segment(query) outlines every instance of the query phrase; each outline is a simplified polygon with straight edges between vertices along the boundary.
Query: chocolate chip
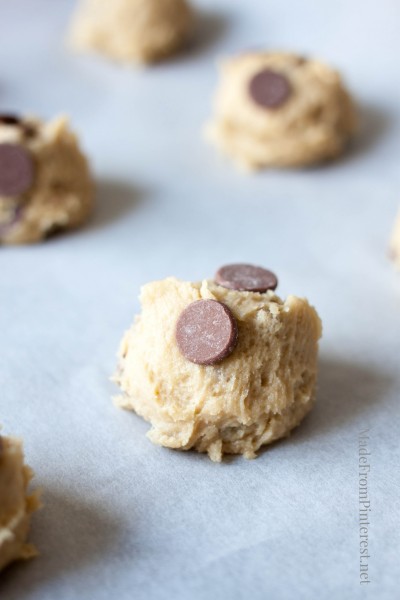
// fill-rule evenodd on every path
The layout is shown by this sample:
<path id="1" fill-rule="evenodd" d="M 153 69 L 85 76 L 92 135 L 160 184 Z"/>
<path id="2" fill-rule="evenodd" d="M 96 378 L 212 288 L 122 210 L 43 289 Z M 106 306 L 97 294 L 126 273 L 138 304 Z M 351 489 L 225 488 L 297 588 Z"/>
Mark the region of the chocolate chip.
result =
<path id="1" fill-rule="evenodd" d="M 11 114 L 0 114 L 0 124 L 7 125 L 16 126 L 14 125 L 19 125 L 21 121 L 19 117 L 17 115 Z"/>
<path id="2" fill-rule="evenodd" d="M 33 138 L 36 134 L 36 129 L 34 125 L 24 122 L 19 116 L 12 114 L 0 114 L 0 125 L 17 126 L 21 126 L 23 134 L 28 138 Z"/>
<path id="3" fill-rule="evenodd" d="M 1 458 L 4 448 L 3 440 L 1 434 L 0 436 L 0 458 Z"/>
<path id="4" fill-rule="evenodd" d="M 249 84 L 249 91 L 254 102 L 263 107 L 272 109 L 280 107 L 287 101 L 291 94 L 291 86 L 286 76 L 267 68 L 254 75 Z"/>
<path id="5" fill-rule="evenodd" d="M 265 292 L 268 290 L 275 290 L 278 284 L 278 280 L 274 273 L 261 267 L 248 264 L 232 264 L 221 267 L 216 273 L 215 278 L 216 283 L 226 288 L 242 291 L 261 292 Z"/>
<path id="6" fill-rule="evenodd" d="M 34 177 L 34 164 L 31 156 L 22 146 L 8 143 L 0 144 L 0 195 L 7 196 L 17 196 L 22 194 L 28 190 L 32 185 Z"/>
<path id="7" fill-rule="evenodd" d="M 180 352 L 191 362 L 202 365 L 211 365 L 220 361 L 230 355 L 236 346 L 238 338 L 238 329 L 236 320 L 228 307 L 224 304 L 215 300 L 200 300 L 192 303 L 181 313 L 176 326 L 176 339 Z"/>

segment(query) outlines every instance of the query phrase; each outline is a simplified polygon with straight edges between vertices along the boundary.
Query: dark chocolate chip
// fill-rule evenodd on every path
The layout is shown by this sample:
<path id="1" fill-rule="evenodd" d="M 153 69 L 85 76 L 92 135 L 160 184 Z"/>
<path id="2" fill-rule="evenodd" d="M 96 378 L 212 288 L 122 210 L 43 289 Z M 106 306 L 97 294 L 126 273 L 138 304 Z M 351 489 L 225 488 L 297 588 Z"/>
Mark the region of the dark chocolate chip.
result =
<path id="1" fill-rule="evenodd" d="M 221 267 L 216 273 L 215 278 L 216 283 L 226 288 L 242 291 L 261 292 L 265 292 L 269 290 L 275 290 L 278 284 L 278 280 L 274 273 L 261 267 L 248 264 L 232 264 Z"/>
<path id="2" fill-rule="evenodd" d="M 23 133 L 27 138 L 33 138 L 36 134 L 36 129 L 34 125 L 24 122 L 19 116 L 12 114 L 0 114 L 0 125 L 13 126 L 21 126 Z"/>
<path id="3" fill-rule="evenodd" d="M 3 440 L 1 434 L 0 436 L 0 458 L 1 458 L 4 448 Z"/>
<path id="4" fill-rule="evenodd" d="M 249 91 L 254 102 L 263 107 L 273 109 L 281 107 L 286 102 L 290 96 L 292 91 L 290 84 L 286 76 L 267 68 L 254 75 L 249 84 Z"/>
<path id="5" fill-rule="evenodd" d="M 16 144 L 4 143 L 0 145 L 0 195 L 12 197 L 20 195 L 27 191 L 32 185 L 34 178 L 34 166 L 32 158 L 28 151 L 21 146 Z"/>
<path id="6" fill-rule="evenodd" d="M 215 300 L 200 300 L 192 303 L 181 313 L 176 326 L 176 339 L 179 350 L 189 361 L 202 365 L 211 365 L 220 361 L 227 357 L 233 352 L 238 340 L 238 329 L 236 320 L 227 305 Z"/>
<path id="7" fill-rule="evenodd" d="M 20 119 L 17 115 L 11 114 L 0 114 L 0 124 L 7 125 L 15 126 L 20 124 L 21 120 Z"/>

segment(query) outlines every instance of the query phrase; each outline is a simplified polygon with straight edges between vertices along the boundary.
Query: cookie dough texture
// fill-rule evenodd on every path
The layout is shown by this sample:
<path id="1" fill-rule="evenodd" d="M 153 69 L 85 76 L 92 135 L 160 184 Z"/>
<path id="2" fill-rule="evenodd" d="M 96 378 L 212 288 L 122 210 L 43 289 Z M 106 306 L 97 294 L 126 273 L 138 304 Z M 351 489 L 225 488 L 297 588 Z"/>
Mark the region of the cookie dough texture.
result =
<path id="1" fill-rule="evenodd" d="M 75 49 L 84 51 L 89 50 L 96 51 L 122 63 L 149 63 L 163 59 L 177 52 L 187 41 L 191 34 L 193 19 L 192 12 L 186 0 L 82 0 L 73 20 L 70 35 L 70 42 Z"/>
<path id="2" fill-rule="evenodd" d="M 400 211 L 396 220 L 395 225 L 390 242 L 389 252 L 390 250 L 390 256 L 394 263 L 397 269 L 400 270 Z"/>
<path id="3" fill-rule="evenodd" d="M 30 154 L 34 167 L 34 176 L 33 185 L 24 193 L 18 196 L 0 196 L 0 244 L 20 244 L 38 242 L 55 232 L 75 228 L 84 223 L 91 214 L 94 200 L 94 187 L 86 158 L 79 149 L 78 139 L 70 129 L 66 117 L 59 117 L 47 123 L 35 118 L 24 118 L 19 124 L 11 126 L 0 122 L 0 144 L 15 144 L 20 146 Z"/>
<path id="4" fill-rule="evenodd" d="M 313 405 L 316 381 L 318 341 L 321 334 L 321 325 L 318 315 L 306 300 L 290 296 L 284 302 L 272 293 L 240 292 L 219 286 L 212 282 L 192 283 L 169 279 L 144 285 L 141 292 L 142 313 L 125 335 L 121 344 L 119 369 L 114 379 L 124 394 L 115 400 L 120 407 L 133 410 L 152 424 L 148 437 L 152 442 L 171 448 L 186 450 L 193 448 L 200 452 L 207 452 L 213 461 L 220 461 L 224 453 L 244 455 L 252 459 L 260 447 L 287 435 L 303 418 Z M 214 299 L 226 304 L 238 321 L 238 344 L 230 356 L 216 365 L 200 366 L 186 360 L 179 352 L 175 338 L 175 328 L 179 315 L 190 303 L 202 299 Z"/>
<path id="5" fill-rule="evenodd" d="M 223 152 L 235 160 L 240 166 L 251 170 L 266 167 L 300 167 L 334 158 L 343 152 L 356 128 L 355 107 L 337 72 L 317 60 L 308 60 L 291 53 L 248 52 L 225 61 L 221 66 L 221 80 L 215 101 L 215 116 L 206 129 L 206 136 Z M 282 106 L 268 109 L 257 104 L 251 96 L 249 86 L 251 79 L 264 69 L 269 69 L 286 77 L 291 89 L 291 95 Z"/>
<path id="6" fill-rule="evenodd" d="M 33 473 L 30 468 L 24 464 L 24 459 L 21 442 L 15 438 L 1 437 L 0 442 L 1 446 L 0 455 L 0 570 L 15 560 L 31 558 L 37 554 L 35 548 L 26 542 L 30 526 L 31 515 L 39 506 L 39 500 L 38 493 L 28 494 L 27 489 Z"/>

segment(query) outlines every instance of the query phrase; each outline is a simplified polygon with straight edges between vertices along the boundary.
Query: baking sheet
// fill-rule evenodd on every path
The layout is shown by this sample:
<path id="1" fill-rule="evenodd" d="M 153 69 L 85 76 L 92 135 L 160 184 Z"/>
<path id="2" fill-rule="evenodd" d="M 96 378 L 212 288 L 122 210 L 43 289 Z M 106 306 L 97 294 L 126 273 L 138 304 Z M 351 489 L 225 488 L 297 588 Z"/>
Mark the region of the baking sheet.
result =
<path id="1" fill-rule="evenodd" d="M 89 227 L 38 246 L 0 249 L 0 417 L 5 433 L 24 437 L 27 460 L 36 472 L 35 485 L 42 488 L 45 507 L 34 519 L 31 536 L 41 552 L 40 558 L 11 568 L 0 576 L 0 598 L 6 600 L 132 599 L 256 599 L 393 598 L 398 594 L 399 500 L 399 358 L 400 280 L 386 258 L 387 243 L 399 201 L 399 100 L 398 71 L 400 6 L 396 0 L 279 1 L 196 0 L 201 13 L 201 36 L 187 55 L 148 70 L 124 69 L 98 59 L 71 55 L 62 42 L 72 5 L 66 0 L 1 1 L 0 109 L 35 113 L 45 118 L 67 112 L 92 162 L 98 183 L 98 210 Z M 193 280 L 211 276 L 221 263 L 247 261 L 265 265 L 279 274 L 281 295 L 306 295 L 317 308 L 324 323 L 317 407 L 290 438 L 261 453 L 255 461 L 233 458 L 215 465 L 205 456 L 156 448 L 144 437 L 149 426 L 136 416 L 116 409 L 109 398 L 117 391 L 108 379 L 114 370 L 119 339 L 139 309 L 137 297 L 142 283 L 170 275 Z M 211 97 L 217 81 L 215 59 L 245 47 L 288 48 L 322 58 L 340 68 L 360 105 L 362 131 L 349 155 L 331 165 L 304 171 L 264 173 L 252 177 L 239 172 L 203 142 L 199 133 L 210 112 Z M 367 480 L 371 507 L 369 531 L 369 584 L 359 584 L 359 433 L 368 428 L 371 469 Z"/>

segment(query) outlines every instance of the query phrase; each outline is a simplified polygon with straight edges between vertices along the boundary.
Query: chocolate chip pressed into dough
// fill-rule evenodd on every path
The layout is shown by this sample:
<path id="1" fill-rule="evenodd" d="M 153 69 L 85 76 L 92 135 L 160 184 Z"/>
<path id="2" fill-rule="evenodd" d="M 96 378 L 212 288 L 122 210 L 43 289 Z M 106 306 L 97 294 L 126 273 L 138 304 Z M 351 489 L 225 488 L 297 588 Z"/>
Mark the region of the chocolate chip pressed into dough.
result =
<path id="1" fill-rule="evenodd" d="M 263 107 L 270 109 L 280 108 L 289 98 L 291 94 L 291 86 L 286 76 L 267 68 L 255 74 L 249 82 L 249 92 L 255 103 Z"/>
<path id="2" fill-rule="evenodd" d="M 21 121 L 19 117 L 16 115 L 10 113 L 8 114 L 0 114 L 0 123 L 6 125 L 12 126 L 16 126 L 20 124 Z"/>
<path id="3" fill-rule="evenodd" d="M 275 290 L 278 284 L 277 276 L 272 272 L 264 268 L 248 264 L 240 263 L 236 264 L 225 265 L 218 270 L 215 276 L 215 282 L 224 287 L 236 290 L 243 291 L 259 292 L 262 293 L 268 290 Z"/>
<path id="4" fill-rule="evenodd" d="M 6 196 L 10 197 L 22 195 L 30 189 L 33 183 L 35 172 L 33 160 L 31 154 L 20 144 L 0 143 L 0 196 Z"/>
<path id="5" fill-rule="evenodd" d="M 213 300 L 199 300 L 190 304 L 180 315 L 176 327 L 176 339 L 180 352 L 191 362 L 202 365 L 212 365 L 226 358 L 231 354 L 237 343 L 238 332 L 236 320 L 227 306 L 220 302 Z"/>

